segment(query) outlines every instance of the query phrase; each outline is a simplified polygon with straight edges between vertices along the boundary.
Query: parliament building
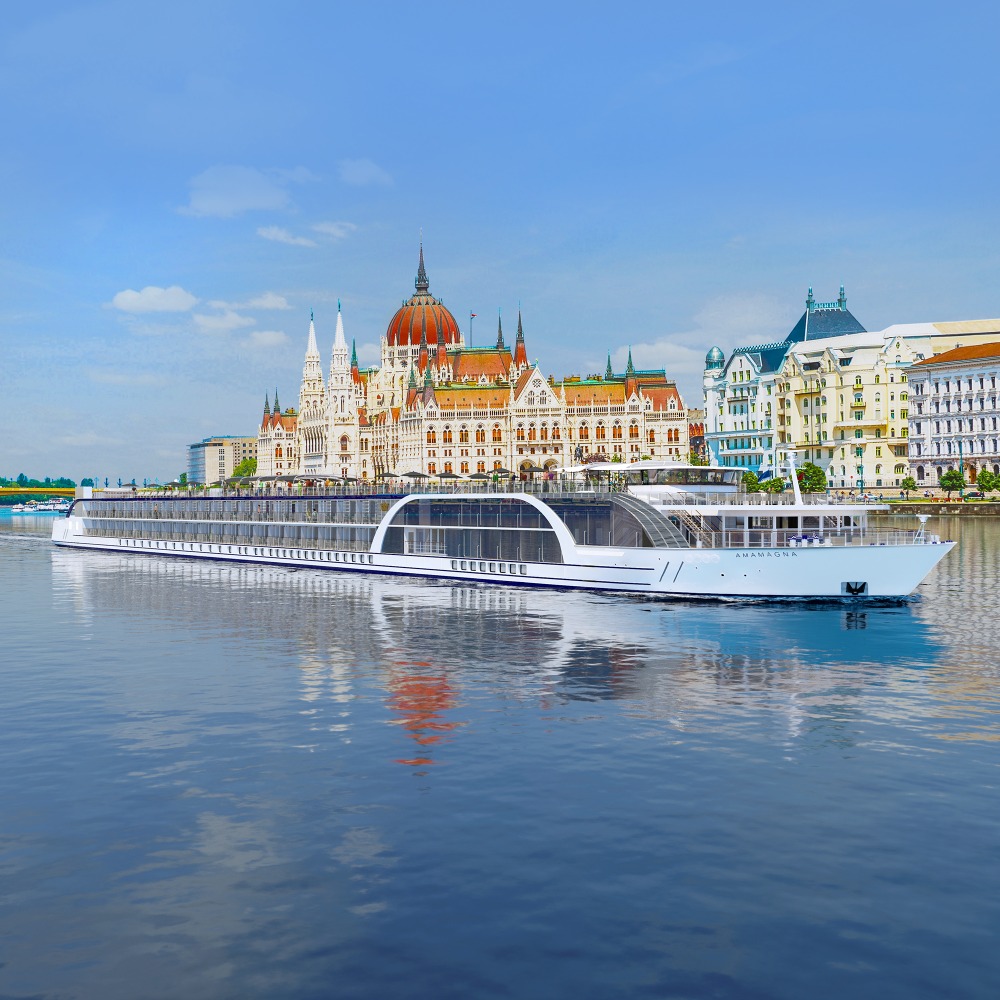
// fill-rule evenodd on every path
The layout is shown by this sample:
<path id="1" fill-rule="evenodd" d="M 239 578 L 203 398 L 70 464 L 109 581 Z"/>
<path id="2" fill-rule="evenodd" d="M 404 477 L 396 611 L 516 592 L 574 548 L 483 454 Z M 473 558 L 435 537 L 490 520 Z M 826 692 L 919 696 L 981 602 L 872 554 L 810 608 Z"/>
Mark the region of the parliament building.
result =
<path id="1" fill-rule="evenodd" d="M 324 377 L 313 317 L 310 323 L 297 409 L 282 410 L 277 397 L 266 399 L 258 436 L 258 476 L 369 480 L 418 473 L 431 477 L 493 474 L 498 470 L 527 475 L 547 474 L 593 459 L 635 461 L 642 457 L 687 460 L 689 452 L 687 413 L 675 383 L 663 370 L 635 370 L 630 353 L 624 373 L 614 373 L 609 359 L 604 375 L 555 379 L 530 362 L 519 312 L 513 347 L 508 345 L 499 320 L 495 345 L 468 347 L 452 313 L 431 294 L 421 245 L 414 293 L 393 315 L 381 340 L 381 365 L 360 369 L 354 344 L 348 348 L 339 302 L 328 376 Z"/>

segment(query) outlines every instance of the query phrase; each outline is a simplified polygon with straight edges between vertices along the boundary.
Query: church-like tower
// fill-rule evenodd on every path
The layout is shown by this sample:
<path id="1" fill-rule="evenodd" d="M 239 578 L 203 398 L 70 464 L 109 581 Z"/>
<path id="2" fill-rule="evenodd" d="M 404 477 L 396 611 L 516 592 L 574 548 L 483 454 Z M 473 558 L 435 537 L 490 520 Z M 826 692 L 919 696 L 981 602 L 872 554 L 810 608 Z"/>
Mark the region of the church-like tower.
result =
<path id="1" fill-rule="evenodd" d="M 307 345 L 300 388 L 297 431 L 298 437 L 298 451 L 301 458 L 301 473 L 321 472 L 324 467 L 326 447 L 325 398 L 321 361 L 316 338 L 314 319 L 311 311 Z"/>
<path id="2" fill-rule="evenodd" d="M 352 372 L 352 356 L 349 352 L 345 337 L 341 305 L 338 299 L 338 312 L 326 393 L 327 449 L 325 464 L 328 474 L 334 477 L 356 476 L 359 441 L 358 435 L 359 413 L 355 382 Z"/>

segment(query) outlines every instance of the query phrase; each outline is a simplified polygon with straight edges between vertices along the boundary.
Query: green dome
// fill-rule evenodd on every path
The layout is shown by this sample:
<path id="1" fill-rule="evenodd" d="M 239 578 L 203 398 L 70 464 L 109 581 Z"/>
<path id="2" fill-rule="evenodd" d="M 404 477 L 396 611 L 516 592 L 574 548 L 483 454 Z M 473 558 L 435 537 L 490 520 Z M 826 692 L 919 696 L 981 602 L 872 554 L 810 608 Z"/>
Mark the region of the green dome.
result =
<path id="1" fill-rule="evenodd" d="M 724 354 L 719 347 L 713 346 L 706 356 L 706 369 L 720 369 L 724 367 L 725 363 L 725 359 Z"/>

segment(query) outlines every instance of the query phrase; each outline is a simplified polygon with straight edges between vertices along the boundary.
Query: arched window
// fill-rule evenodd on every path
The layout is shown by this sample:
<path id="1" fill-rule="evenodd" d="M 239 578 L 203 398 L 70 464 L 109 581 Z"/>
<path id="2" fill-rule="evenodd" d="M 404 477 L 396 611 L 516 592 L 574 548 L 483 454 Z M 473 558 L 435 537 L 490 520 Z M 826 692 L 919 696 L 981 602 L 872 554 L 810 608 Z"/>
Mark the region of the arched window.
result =
<path id="1" fill-rule="evenodd" d="M 447 424 L 443 430 L 442 439 L 443 444 L 451 444 L 453 441 L 452 429 Z"/>
<path id="2" fill-rule="evenodd" d="M 534 424 L 530 424 L 528 430 L 528 434 L 527 436 L 529 441 L 533 441 L 537 440 L 537 432 L 536 428 Z"/>
<path id="3" fill-rule="evenodd" d="M 525 430 L 522 424 L 517 426 L 516 431 L 516 440 L 522 443 L 525 439 Z"/>
<path id="4" fill-rule="evenodd" d="M 478 425 L 475 434 L 475 439 L 476 443 L 486 443 L 486 430 L 482 425 Z M 494 431 L 494 438 L 496 441 L 496 431 Z"/>
<path id="5" fill-rule="evenodd" d="M 586 423 L 585 423 L 580 426 L 579 436 L 581 440 L 589 440 L 589 429 Z"/>
<path id="6" fill-rule="evenodd" d="M 618 440 L 622 440 L 622 428 L 620 423 L 616 421 L 612 428 L 612 435 L 613 439 Z"/>
<path id="7" fill-rule="evenodd" d="M 606 439 L 606 429 L 604 424 L 599 422 L 596 426 L 595 431 L 595 438 L 602 441 Z"/>
<path id="8" fill-rule="evenodd" d="M 469 443 L 469 429 L 464 425 L 460 428 L 459 435 L 459 443 Z"/>
<path id="9" fill-rule="evenodd" d="M 436 432 L 433 428 L 426 431 L 426 440 L 427 444 L 435 444 L 437 439 Z"/>
<path id="10" fill-rule="evenodd" d="M 500 443 L 502 440 L 502 432 L 499 424 L 494 424 L 492 431 L 492 439 L 494 443 Z M 495 467 L 501 467 L 501 465 L 495 465 Z"/>

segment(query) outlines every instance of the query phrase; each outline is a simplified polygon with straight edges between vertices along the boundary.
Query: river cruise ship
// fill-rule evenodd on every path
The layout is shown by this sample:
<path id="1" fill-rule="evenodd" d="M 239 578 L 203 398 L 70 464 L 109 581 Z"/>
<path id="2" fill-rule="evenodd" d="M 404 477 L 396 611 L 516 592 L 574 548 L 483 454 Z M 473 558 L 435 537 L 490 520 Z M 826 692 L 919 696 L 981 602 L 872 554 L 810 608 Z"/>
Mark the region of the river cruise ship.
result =
<path id="1" fill-rule="evenodd" d="M 746 494 L 737 469 L 643 462 L 628 466 L 602 465 L 539 481 L 463 482 L 452 485 L 364 489 L 355 484 L 322 487 L 293 483 L 261 483 L 226 495 L 174 494 L 80 498 L 53 527 L 53 541 L 59 546 L 370 573 L 413 575 L 456 581 L 634 593 L 656 598 L 899 598 L 910 594 L 954 545 L 924 531 L 869 526 L 870 507 L 798 494 Z"/>

